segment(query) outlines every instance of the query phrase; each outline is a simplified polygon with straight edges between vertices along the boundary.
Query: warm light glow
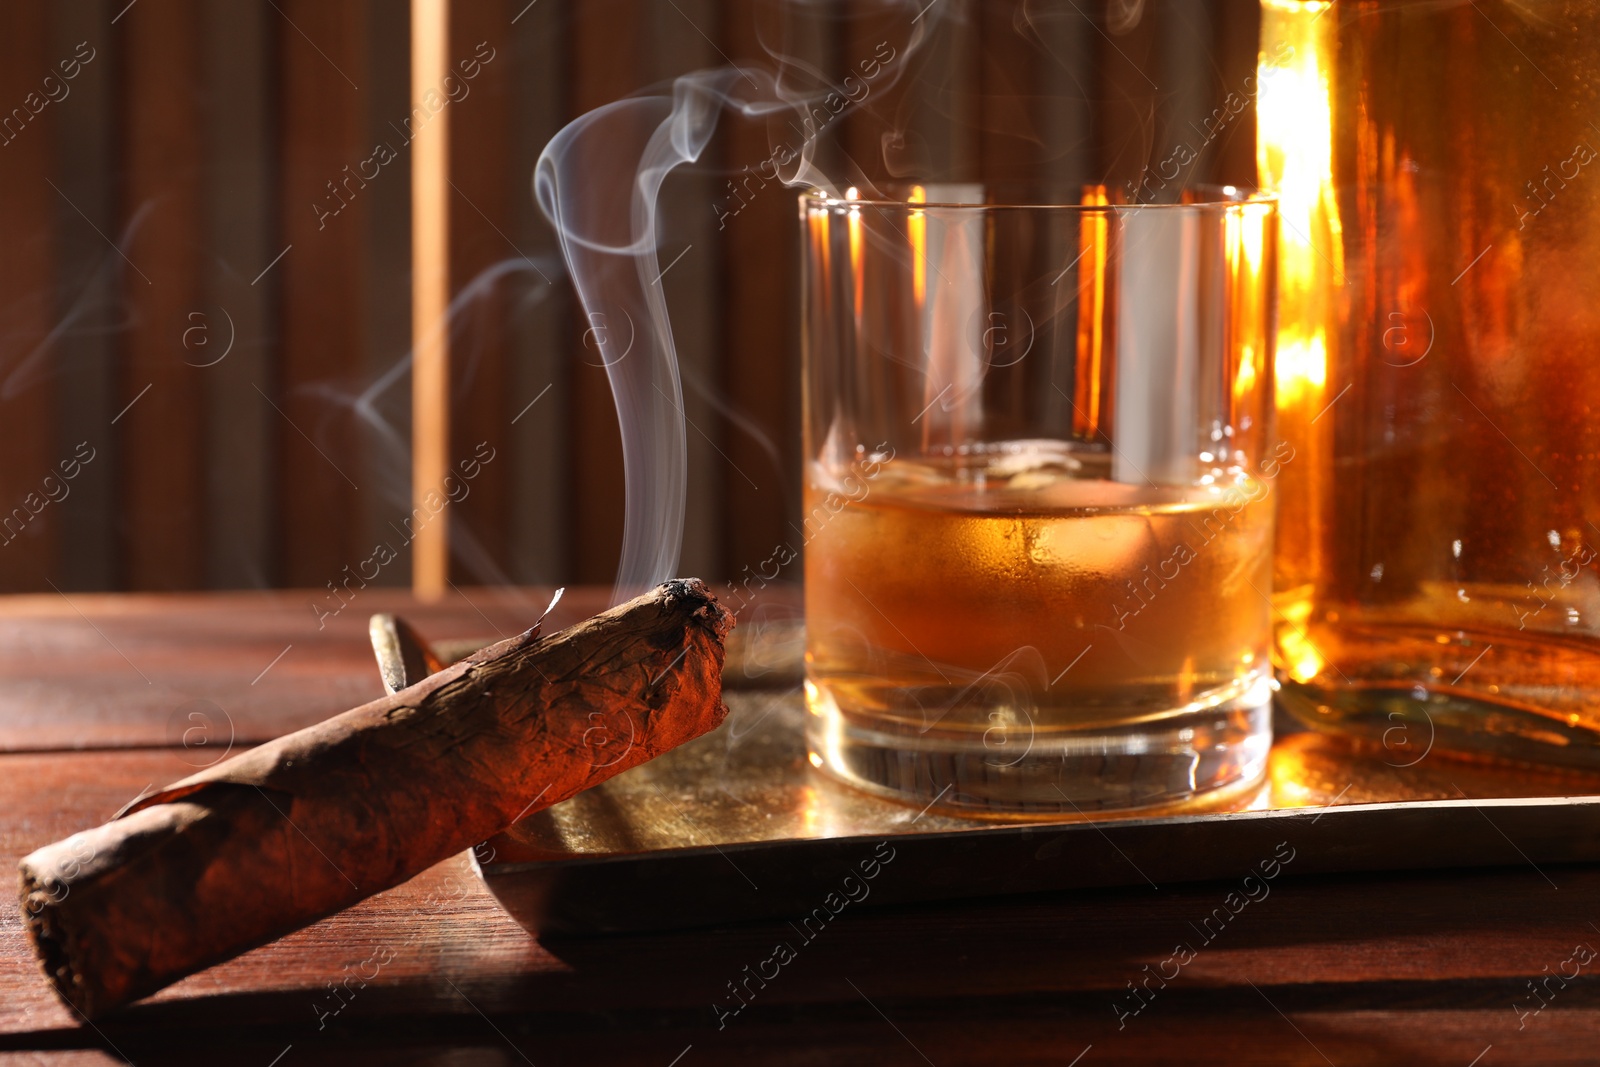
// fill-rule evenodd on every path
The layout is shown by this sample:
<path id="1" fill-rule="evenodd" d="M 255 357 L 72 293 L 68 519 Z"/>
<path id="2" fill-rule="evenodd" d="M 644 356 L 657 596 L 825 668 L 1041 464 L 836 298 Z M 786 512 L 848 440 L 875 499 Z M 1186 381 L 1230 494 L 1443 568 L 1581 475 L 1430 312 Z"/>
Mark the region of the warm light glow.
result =
<path id="1" fill-rule="evenodd" d="M 1325 0 L 1263 0 L 1263 17 L 1275 32 L 1262 34 L 1279 45 L 1260 56 L 1257 103 L 1258 161 L 1263 186 L 1278 194 L 1281 223 L 1279 300 L 1280 304 L 1276 378 L 1280 408 L 1300 403 L 1319 404 L 1326 381 L 1327 343 L 1326 339 L 1328 276 L 1342 286 L 1342 244 L 1332 185 L 1332 120 L 1328 70 L 1329 40 L 1318 17 L 1331 5 Z"/>
<path id="2" fill-rule="evenodd" d="M 1279 658 L 1293 680 L 1300 683 L 1307 683 L 1316 678 L 1323 669 L 1324 661 L 1317 649 L 1300 629 L 1290 626 L 1281 629 L 1277 638 Z"/>
<path id="3" fill-rule="evenodd" d="M 1336 326 L 1345 285 L 1343 237 L 1333 185 L 1334 138 L 1332 84 L 1338 16 L 1329 13 L 1329 0 L 1263 0 L 1256 90 L 1259 182 L 1264 190 L 1278 194 L 1280 219 L 1277 247 L 1278 311 L 1274 373 L 1279 437 L 1293 449 L 1293 459 L 1277 478 L 1278 534 L 1274 556 L 1273 603 L 1292 622 L 1280 626 L 1275 662 L 1281 671 L 1299 681 L 1322 670 L 1323 660 L 1303 637 L 1316 575 L 1324 573 L 1323 519 L 1328 505 L 1334 428 L 1357 407 L 1351 401 L 1342 409 L 1335 403 L 1348 381 L 1336 380 L 1342 357 Z"/>
<path id="4" fill-rule="evenodd" d="M 1223 218 L 1224 253 L 1237 280 L 1241 314 L 1252 321 L 1259 310 L 1258 295 L 1262 290 L 1263 272 L 1267 269 L 1266 248 L 1269 227 L 1262 225 L 1262 214 L 1270 209 L 1260 204 L 1242 204 L 1229 209 Z M 1256 345 L 1241 337 L 1239 345 L 1239 365 L 1234 373 L 1233 392 L 1236 403 L 1248 404 L 1248 396 L 1257 387 L 1259 375 L 1258 360 L 1264 368 L 1264 354 Z"/>
<path id="5" fill-rule="evenodd" d="M 438 492 L 449 472 L 450 359 L 447 320 L 450 297 L 449 258 L 449 179 L 450 115 L 442 112 L 416 132 L 412 149 L 412 337 L 415 354 L 412 369 L 412 496 L 415 507 L 426 507 L 426 500 Z M 412 0 L 412 39 L 411 72 L 413 99 L 418 99 L 449 76 L 448 37 L 450 0 Z M 418 528 L 413 545 L 413 593 L 423 601 L 441 599 L 449 579 L 448 522 L 440 521 Z"/>
<path id="6" fill-rule="evenodd" d="M 1109 252 L 1110 220 L 1107 212 L 1085 212 L 1080 227 L 1077 266 L 1078 290 L 1078 320 L 1074 431 L 1079 438 L 1094 439 L 1102 433 L 1102 393 L 1107 260 Z M 1081 202 L 1087 206 L 1102 206 L 1108 203 L 1105 186 L 1096 186 L 1084 194 Z"/>
<path id="7" fill-rule="evenodd" d="M 1324 197 L 1332 194 L 1330 185 L 1332 140 L 1332 124 L 1328 77 L 1320 60 L 1314 20 L 1329 4 L 1289 0 L 1265 0 L 1264 9 L 1299 24 L 1295 33 L 1279 36 L 1291 49 L 1260 56 L 1257 120 L 1260 133 L 1260 167 L 1271 176 L 1285 219 L 1309 226 Z"/>
<path id="8" fill-rule="evenodd" d="M 912 252 L 913 291 L 915 303 L 919 310 L 925 305 L 927 257 L 926 224 L 925 211 L 911 210 L 908 219 L 908 234 Z M 908 200 L 912 203 L 926 203 L 926 190 L 922 185 L 912 186 Z"/>
<path id="9" fill-rule="evenodd" d="M 1260 205 L 1248 205 L 1231 212 L 1226 220 L 1226 239 L 1231 247 L 1238 247 L 1243 255 L 1245 266 L 1252 280 L 1251 289 L 1257 288 L 1255 282 L 1265 265 L 1265 244 L 1269 229 L 1258 224 L 1258 213 L 1262 210 Z M 1252 225 L 1244 225 L 1247 220 Z"/>
<path id="10" fill-rule="evenodd" d="M 848 239 L 854 302 L 854 315 L 857 322 L 861 319 L 864 301 L 864 236 L 859 208 L 850 208 L 847 212 Z M 847 199 L 855 199 L 856 190 L 852 188 L 848 191 Z"/>
<path id="11" fill-rule="evenodd" d="M 1259 357 L 1253 345 L 1245 344 L 1241 346 L 1240 364 L 1235 377 L 1234 388 L 1235 397 L 1243 397 L 1249 394 L 1255 387 L 1257 380 L 1256 362 Z"/>
<path id="12" fill-rule="evenodd" d="M 1301 404 L 1309 396 L 1321 397 L 1326 384 L 1326 369 L 1327 357 L 1324 331 L 1316 330 L 1309 339 L 1293 335 L 1286 329 L 1280 329 L 1276 358 L 1277 401 L 1281 408 Z"/>
<path id="13" fill-rule="evenodd" d="M 820 276 L 814 274 L 807 284 L 819 286 L 821 292 L 827 293 L 829 289 L 825 279 L 838 269 L 832 254 L 832 212 L 824 205 L 812 201 L 807 208 L 808 234 L 815 263 L 822 265 Z"/>

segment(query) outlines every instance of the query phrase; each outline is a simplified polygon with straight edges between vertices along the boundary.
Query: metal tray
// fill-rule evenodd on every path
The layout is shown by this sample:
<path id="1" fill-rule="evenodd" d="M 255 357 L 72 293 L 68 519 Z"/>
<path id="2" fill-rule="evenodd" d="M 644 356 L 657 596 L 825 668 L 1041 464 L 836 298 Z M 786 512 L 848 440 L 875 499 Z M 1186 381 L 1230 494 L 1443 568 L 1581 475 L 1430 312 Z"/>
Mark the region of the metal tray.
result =
<path id="1" fill-rule="evenodd" d="M 1600 795 L 1600 775 L 1458 761 L 1435 752 L 1405 759 L 1311 732 L 1286 733 L 1274 744 L 1267 781 L 1259 792 L 1236 800 L 1236 810 L 1002 823 L 896 804 L 840 785 L 808 765 L 802 735 L 804 705 L 798 689 L 727 692 L 731 716 L 717 731 L 525 820 L 478 849 L 477 868 L 490 891 L 512 916 L 531 931 L 579 934 L 684 928 L 763 918 L 801 919 L 827 901 L 858 907 L 1038 892 L 1242 878 L 1274 862 L 1290 875 L 1523 864 L 1544 875 L 1546 865 L 1600 860 Z M 894 877 L 863 879 L 891 865 Z"/>

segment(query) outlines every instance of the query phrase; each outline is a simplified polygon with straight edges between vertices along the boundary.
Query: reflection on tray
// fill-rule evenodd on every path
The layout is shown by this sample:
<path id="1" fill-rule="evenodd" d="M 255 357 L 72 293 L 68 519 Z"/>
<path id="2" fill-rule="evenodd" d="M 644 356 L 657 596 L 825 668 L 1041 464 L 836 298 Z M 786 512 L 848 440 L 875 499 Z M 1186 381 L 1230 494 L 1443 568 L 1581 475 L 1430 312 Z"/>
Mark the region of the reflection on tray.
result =
<path id="1" fill-rule="evenodd" d="M 498 865 L 736 844 L 993 828 L 1004 823 L 906 806 L 865 794 L 826 777 L 806 763 L 802 726 L 805 709 L 799 690 L 727 692 L 731 715 L 721 729 L 529 818 L 495 840 Z M 1358 748 L 1347 740 L 1298 731 L 1280 737 L 1273 749 L 1267 781 L 1261 789 L 1212 811 L 1262 810 L 1411 801 L 1600 795 L 1600 774 L 1459 761 L 1434 752 L 1422 756 Z M 1190 812 L 1139 810 L 1122 818 Z M 1096 812 L 1093 821 L 1105 823 L 1119 816 Z M 1066 823 L 1084 821 L 1069 817 L 1051 821 Z"/>

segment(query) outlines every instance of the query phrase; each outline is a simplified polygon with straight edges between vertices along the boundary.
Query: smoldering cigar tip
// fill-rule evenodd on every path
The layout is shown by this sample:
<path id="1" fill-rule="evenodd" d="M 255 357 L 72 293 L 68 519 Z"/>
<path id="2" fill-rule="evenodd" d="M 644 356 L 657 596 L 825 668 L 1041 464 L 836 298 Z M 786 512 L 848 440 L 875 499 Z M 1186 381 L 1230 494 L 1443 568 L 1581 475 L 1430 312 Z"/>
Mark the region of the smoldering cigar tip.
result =
<path id="1" fill-rule="evenodd" d="M 663 597 L 669 608 L 676 608 L 678 603 L 687 601 L 692 614 L 711 630 L 719 640 L 724 640 L 735 625 L 734 615 L 721 606 L 715 595 L 702 579 L 690 577 L 669 580 L 662 584 Z"/>

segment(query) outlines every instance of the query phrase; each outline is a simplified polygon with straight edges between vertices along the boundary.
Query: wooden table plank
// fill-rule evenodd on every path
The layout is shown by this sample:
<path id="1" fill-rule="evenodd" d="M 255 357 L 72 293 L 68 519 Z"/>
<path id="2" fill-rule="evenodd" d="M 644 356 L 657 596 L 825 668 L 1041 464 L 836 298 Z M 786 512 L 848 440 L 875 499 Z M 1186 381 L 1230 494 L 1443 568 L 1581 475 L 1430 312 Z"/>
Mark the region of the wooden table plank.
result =
<path id="1" fill-rule="evenodd" d="M 1152 1055 L 1181 1033 L 1210 1033 L 1222 1049 L 1244 1049 L 1244 1034 L 1277 1057 L 1300 1057 L 1306 1045 L 1272 1008 L 1282 1010 L 1336 1063 L 1375 1061 L 1359 1051 L 1403 1017 L 1439 1040 L 1389 1033 L 1418 1062 L 1468 1062 L 1489 1043 L 1548 1063 L 1574 1015 L 1600 1012 L 1600 987 L 1577 979 L 1520 1032 L 1513 1005 L 1529 979 L 1556 969 L 1578 943 L 1600 944 L 1591 922 L 1600 876 L 1595 869 L 1518 869 L 1387 878 L 1296 879 L 1288 872 L 1205 946 L 1192 930 L 1236 887 L 1225 884 L 1050 896 L 989 903 L 842 914 L 808 944 L 783 922 L 657 935 L 537 942 L 500 913 L 460 856 L 341 915 L 180 983 L 100 1026 L 103 1036 L 129 1055 L 170 1052 L 183 1040 L 328 1050 L 330 1058 L 353 1042 L 446 1036 L 493 1051 L 496 1042 L 472 1031 L 490 1018 L 536 1062 L 584 1060 L 603 1050 L 626 1061 L 665 1063 L 687 1044 L 731 1060 L 807 1025 L 838 1051 L 904 1057 L 891 1030 L 875 1034 L 880 1009 L 940 1065 L 980 1061 L 1001 1037 L 1024 1061 L 1072 1055 L 1089 1043 L 1113 1060 Z M 101 820 L 148 784 L 181 774 L 188 751 L 180 750 L 0 755 L 0 847 L 9 858 Z M 0 914 L 0 1049 L 93 1044 L 102 1037 L 79 1027 L 34 968 L 16 912 Z M 1118 1031 L 1115 1004 L 1132 1005 L 1126 986 L 1168 958 L 1178 940 L 1200 945 L 1197 957 Z M 795 945 L 797 957 L 720 1028 L 712 1005 L 737 1006 L 726 988 L 769 957 L 779 940 Z M 997 1030 L 985 1043 L 961 1035 L 962 1022 Z M 605 1045 L 588 1044 L 597 1026 L 615 1032 Z"/>
<path id="2" fill-rule="evenodd" d="M 26 1063 L 279 1063 L 615 1063 L 689 1067 L 710 1062 L 1059 1063 L 1139 1063 L 1176 1058 L 1244 1063 L 1451 1063 L 1585 1063 L 1600 1010 L 1599 957 L 1535 1000 L 1528 987 L 1600 941 L 1600 867 L 1507 868 L 1388 876 L 1298 877 L 1291 862 L 1264 898 L 1243 908 L 1207 944 L 1198 929 L 1242 882 L 1061 894 L 888 910 L 846 909 L 809 941 L 786 922 L 594 939 L 533 939 L 498 909 L 460 856 L 333 918 L 193 977 L 90 1029 L 57 1000 L 32 958 L 17 911 L 0 908 L 0 1055 Z M 236 725 L 236 748 L 377 693 L 363 628 L 369 611 L 400 608 L 441 638 L 521 627 L 542 609 L 543 598 L 471 590 L 432 609 L 372 589 L 318 631 L 304 593 L 162 597 L 22 597 L 0 603 L 0 863 L 101 821 L 143 789 L 187 774 L 215 748 L 162 746 L 174 702 L 213 694 Z M 1198 947 L 1194 959 L 1135 1001 L 1128 986 L 1161 969 L 1180 941 Z M 557 624 L 595 610 L 606 594 L 591 589 L 565 599 Z M 763 984 L 750 977 L 786 941 L 796 956 Z M 289 643 L 295 647 L 252 687 L 250 681 Z M 98 745 L 97 751 L 20 751 L 64 745 Z M 741 1010 L 728 985 L 749 981 Z"/>
<path id="3" fill-rule="evenodd" d="M 325 591 L 201 594 L 161 597 L 76 594 L 0 598 L 0 751 L 177 745 L 196 722 L 189 712 L 206 715 L 208 744 L 226 746 L 230 722 L 235 743 L 258 743 L 371 700 L 382 694 L 367 635 L 367 618 L 376 611 L 402 611 L 429 638 L 512 635 L 534 622 L 549 601 L 550 590 L 463 590 L 431 605 L 419 605 L 407 592 L 375 588 L 356 589 L 339 613 L 322 616 L 343 603 Z M 606 592 L 574 589 L 557 608 L 551 625 L 564 626 L 604 608 Z M 192 705 L 209 700 L 216 709 Z"/>

